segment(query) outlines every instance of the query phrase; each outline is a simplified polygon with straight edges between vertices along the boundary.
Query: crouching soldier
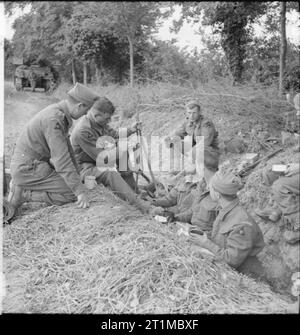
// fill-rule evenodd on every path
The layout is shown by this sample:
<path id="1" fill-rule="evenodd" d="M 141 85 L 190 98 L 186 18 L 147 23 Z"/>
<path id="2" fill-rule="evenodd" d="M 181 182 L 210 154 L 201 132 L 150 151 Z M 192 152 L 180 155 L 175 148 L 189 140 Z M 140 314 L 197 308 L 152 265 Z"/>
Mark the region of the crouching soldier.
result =
<path id="1" fill-rule="evenodd" d="M 109 99 L 102 97 L 92 106 L 87 115 L 82 118 L 76 125 L 71 134 L 71 143 L 74 150 L 75 156 L 78 163 L 82 180 L 87 176 L 95 176 L 97 183 L 101 183 L 105 186 L 108 187 L 122 199 L 137 206 L 143 212 L 147 212 L 150 205 L 138 198 L 134 191 L 135 183 L 132 172 L 128 168 L 128 163 L 125 171 L 120 172 L 115 169 L 111 169 L 114 165 L 118 166 L 123 158 L 128 159 L 127 151 L 122 153 L 122 157 L 118 156 L 119 151 L 115 148 L 111 150 L 106 149 L 98 144 L 101 137 L 108 136 L 118 142 L 119 136 L 117 131 L 109 127 L 109 123 L 114 112 L 115 108 Z M 108 159 L 111 166 L 106 168 L 97 165 L 99 155 Z M 137 123 L 127 130 L 127 137 L 134 133 L 139 125 Z"/>
<path id="2" fill-rule="evenodd" d="M 187 135 L 192 136 L 192 148 L 196 145 L 197 136 L 204 136 L 204 145 L 206 148 L 210 148 L 210 150 L 218 151 L 218 134 L 212 121 L 208 118 L 204 117 L 202 112 L 201 107 L 196 101 L 192 101 L 187 104 L 186 109 L 186 120 L 173 132 L 172 136 L 168 136 L 165 140 L 166 146 L 172 146 L 173 142 L 180 138 L 182 141 Z"/>
<path id="3" fill-rule="evenodd" d="M 72 124 L 72 119 L 77 119 L 85 114 L 99 96 L 87 87 L 77 83 L 67 94 L 66 99 L 58 103 L 48 106 L 33 117 L 25 127 L 16 143 L 10 166 L 12 179 L 11 184 L 11 189 L 8 197 L 9 205 L 9 210 L 6 217 L 4 217 L 4 223 L 12 219 L 18 207 L 25 201 L 44 202 L 51 205 L 60 205 L 77 200 L 80 207 L 86 208 L 89 204 L 86 195 L 87 189 L 82 183 L 76 168 L 72 150 L 69 140 L 68 132 Z"/>
<path id="4" fill-rule="evenodd" d="M 209 187 L 211 198 L 219 204 L 221 208 L 219 213 L 213 225 L 212 234 L 209 240 L 206 234 L 189 238 L 198 245 L 214 253 L 215 257 L 224 261 L 232 267 L 245 274 L 255 275 L 257 277 L 264 276 L 265 272 L 263 267 L 256 255 L 264 248 L 264 242 L 262 233 L 259 227 L 246 211 L 240 204 L 236 193 L 241 189 L 241 185 L 238 179 L 234 175 L 230 174 L 223 175 L 218 172 L 211 178 Z"/>
<path id="5" fill-rule="evenodd" d="M 281 218 L 288 229 L 285 232 L 283 236 L 287 243 L 297 243 L 300 239 L 300 221 L 299 217 L 300 207 L 300 163 L 293 163 L 288 166 L 287 170 L 283 173 L 274 172 L 269 169 L 263 170 L 262 175 L 264 184 L 271 187 L 271 200 L 268 206 L 264 209 L 257 208 L 255 212 L 258 216 L 271 221 L 276 222 Z"/>

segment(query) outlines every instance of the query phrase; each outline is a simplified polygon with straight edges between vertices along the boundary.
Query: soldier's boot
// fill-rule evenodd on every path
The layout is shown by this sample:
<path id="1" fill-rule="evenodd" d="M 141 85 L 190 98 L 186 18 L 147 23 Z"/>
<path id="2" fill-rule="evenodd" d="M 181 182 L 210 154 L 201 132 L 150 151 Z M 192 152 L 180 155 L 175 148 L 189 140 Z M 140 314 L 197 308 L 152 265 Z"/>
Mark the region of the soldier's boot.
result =
<path id="1" fill-rule="evenodd" d="M 23 197 L 24 189 L 20 186 L 14 185 L 11 180 L 10 187 L 10 189 L 8 197 L 8 202 L 6 207 L 6 211 L 5 211 L 3 220 L 5 224 L 9 223 L 16 213 L 18 208 L 25 202 L 24 195 Z"/>
<path id="2" fill-rule="evenodd" d="M 43 201 L 43 198 L 44 192 L 42 192 L 27 190 L 20 186 L 13 184 L 11 180 L 10 187 L 10 191 L 8 197 L 8 201 L 5 209 L 5 214 L 3 219 L 3 223 L 6 224 L 10 223 L 13 218 L 17 212 L 17 211 L 24 202 L 39 202 Z"/>
<path id="3" fill-rule="evenodd" d="M 272 221 L 273 222 L 277 222 L 280 218 L 282 215 L 282 213 L 280 209 L 276 207 L 267 207 L 264 209 L 258 209 L 260 208 L 255 209 L 255 211 L 256 215 L 257 215 L 263 219 Z"/>

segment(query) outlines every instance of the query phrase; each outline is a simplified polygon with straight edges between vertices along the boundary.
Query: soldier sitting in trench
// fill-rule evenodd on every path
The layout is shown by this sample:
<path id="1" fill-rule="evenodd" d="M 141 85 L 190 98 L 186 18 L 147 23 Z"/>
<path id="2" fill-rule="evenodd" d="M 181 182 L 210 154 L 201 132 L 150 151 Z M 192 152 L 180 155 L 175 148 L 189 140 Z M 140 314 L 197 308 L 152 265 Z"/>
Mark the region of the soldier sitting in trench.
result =
<path id="1" fill-rule="evenodd" d="M 119 157 L 119 151 L 117 147 L 110 150 L 99 146 L 99 139 L 105 136 L 115 140 L 118 144 L 119 137 L 119 133 L 108 125 L 115 110 L 115 108 L 109 99 L 101 96 L 95 103 L 85 116 L 81 118 L 73 130 L 71 136 L 71 143 L 75 153 L 76 160 L 78 163 L 82 180 L 87 176 L 95 176 L 97 183 L 101 183 L 105 186 L 108 187 L 122 199 L 136 206 L 144 213 L 148 212 L 151 205 L 140 199 L 134 191 L 135 187 L 135 183 L 132 171 L 129 170 L 128 163 L 128 155 L 127 151 L 121 152 L 122 157 Z M 111 168 L 115 165 L 120 166 L 121 161 L 127 159 L 126 167 L 125 171 L 120 171 Z M 132 127 L 127 129 L 127 137 L 135 133 L 140 124 L 136 123 Z M 100 156 L 109 161 L 110 167 L 100 166 Z"/>
<path id="2" fill-rule="evenodd" d="M 262 175 L 263 181 L 267 186 L 271 186 L 271 200 L 265 209 L 261 209 L 257 208 L 255 211 L 256 214 L 264 219 L 274 222 L 276 222 L 281 218 L 288 229 L 283 236 L 287 243 L 297 243 L 300 239 L 299 231 L 300 227 L 299 217 L 300 207 L 300 163 L 293 163 L 288 165 L 287 170 L 283 173 L 274 172 L 270 168 L 263 170 Z"/>
<path id="3" fill-rule="evenodd" d="M 265 244 L 263 239 L 263 235 L 258 225 L 248 213 L 240 204 L 237 195 L 238 191 L 243 187 L 238 178 L 231 173 L 223 174 L 217 172 L 211 179 L 209 185 L 211 199 L 217 202 L 221 208 L 217 217 L 213 224 L 212 233 L 209 239 L 206 233 L 193 237 L 189 237 L 190 241 L 203 248 L 207 249 L 213 253 L 217 259 L 223 260 L 232 267 L 242 273 L 259 277 L 265 276 L 265 270 L 256 255 L 263 249 Z"/>
<path id="4" fill-rule="evenodd" d="M 159 206 L 165 208 L 177 206 L 166 211 L 155 212 L 161 215 L 168 216 L 169 222 L 175 221 L 190 222 L 192 217 L 193 216 L 193 221 L 198 221 L 199 212 L 198 209 L 199 197 L 206 198 L 208 194 L 205 190 L 208 181 L 213 174 L 218 170 L 219 154 L 211 151 L 206 148 L 204 150 L 204 174 L 202 178 L 197 172 L 196 174 L 196 168 L 197 164 L 190 164 L 183 172 L 188 175 L 181 178 L 175 186 L 166 196 L 153 200 L 152 203 L 155 206 Z M 193 147 L 190 158 L 196 154 L 196 150 L 200 155 L 201 145 L 197 145 Z M 209 208 L 210 204 L 209 203 L 209 199 L 205 199 Z M 199 154 L 199 162 L 198 166 L 199 166 L 202 158 Z M 192 207 L 194 204 L 194 217 L 192 212 Z M 213 207 L 217 204 L 213 203 Z M 204 216 L 204 211 L 201 215 Z"/>
<path id="5" fill-rule="evenodd" d="M 182 222 L 190 223 L 206 233 L 210 236 L 214 220 L 215 220 L 219 210 L 219 206 L 217 202 L 212 200 L 210 194 L 208 185 L 210 180 L 215 173 L 218 169 L 218 157 L 214 156 L 209 152 L 205 152 L 204 167 L 204 175 L 203 182 L 198 184 L 197 191 L 193 199 L 192 206 L 185 211 L 180 212 L 174 215 L 174 220 Z"/>

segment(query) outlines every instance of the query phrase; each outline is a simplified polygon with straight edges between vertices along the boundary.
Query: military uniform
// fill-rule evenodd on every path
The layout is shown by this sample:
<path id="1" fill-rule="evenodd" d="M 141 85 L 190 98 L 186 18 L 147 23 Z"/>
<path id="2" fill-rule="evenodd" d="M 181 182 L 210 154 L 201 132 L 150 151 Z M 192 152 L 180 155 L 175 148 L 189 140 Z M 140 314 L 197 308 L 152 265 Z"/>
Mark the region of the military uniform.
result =
<path id="1" fill-rule="evenodd" d="M 212 200 L 210 196 L 209 191 L 199 192 L 194 200 L 191 208 L 185 212 L 179 213 L 176 217 L 178 221 L 190 223 L 196 226 L 201 230 L 207 233 L 208 236 L 210 236 L 213 224 L 216 218 L 219 208 L 218 204 Z"/>
<path id="2" fill-rule="evenodd" d="M 282 213 L 284 221 L 285 221 L 290 225 L 292 229 L 296 230 L 300 228 L 299 216 L 300 208 L 300 175 L 299 171 L 295 171 L 292 175 L 288 176 L 282 176 L 278 173 L 268 170 L 264 170 L 262 174 L 264 182 L 268 186 L 272 185 L 272 196 L 279 208 Z"/>
<path id="3" fill-rule="evenodd" d="M 13 183 L 27 190 L 33 191 L 32 196 L 37 195 L 33 201 L 42 201 L 54 205 L 59 205 L 76 200 L 76 196 L 86 191 L 86 187 L 82 184 L 71 157 L 70 150 L 71 146 L 69 145 L 68 132 L 72 124 L 72 120 L 67 107 L 66 103 L 63 101 L 56 104 L 50 105 L 34 116 L 26 126 L 16 143 L 11 162 L 11 172 Z"/>
<path id="4" fill-rule="evenodd" d="M 197 192 L 196 184 L 192 183 L 180 183 L 172 188 L 170 192 L 165 196 L 154 200 L 152 205 L 166 208 L 175 206 L 177 207 L 173 209 L 175 213 L 179 213 L 188 211 L 191 207 L 193 203 L 194 198 Z"/>
<path id="5" fill-rule="evenodd" d="M 103 149 L 95 147 L 99 137 L 104 136 L 110 136 L 117 140 L 118 138 L 118 132 L 108 126 L 103 126 L 94 122 L 86 116 L 83 116 L 78 122 L 72 132 L 71 137 L 71 143 L 74 150 L 76 160 L 79 166 L 81 178 L 84 179 L 85 176 L 92 175 L 96 177 L 98 183 L 102 183 L 106 186 L 108 186 L 121 198 L 130 202 L 131 204 L 136 203 L 136 195 L 133 191 L 135 184 L 132 173 L 127 171 L 122 172 L 106 170 L 106 171 L 99 170 L 96 165 L 97 157 Z"/>
<path id="6" fill-rule="evenodd" d="M 256 223 L 239 203 L 238 198 L 230 203 L 227 207 L 221 209 L 213 225 L 211 240 L 207 240 L 202 246 L 213 252 L 216 256 L 224 261 L 237 270 L 246 274 L 253 274 L 262 275 L 263 269 L 256 256 L 263 248 L 265 244 L 263 239 L 263 235 L 259 227 Z"/>
<path id="7" fill-rule="evenodd" d="M 178 136 L 182 139 L 188 135 L 192 136 L 192 146 L 196 145 L 196 136 L 204 136 L 204 147 L 210 147 L 216 150 L 218 149 L 218 134 L 213 123 L 209 118 L 203 117 L 199 121 L 195 122 L 191 122 L 187 120 L 174 131 L 173 136 Z"/>

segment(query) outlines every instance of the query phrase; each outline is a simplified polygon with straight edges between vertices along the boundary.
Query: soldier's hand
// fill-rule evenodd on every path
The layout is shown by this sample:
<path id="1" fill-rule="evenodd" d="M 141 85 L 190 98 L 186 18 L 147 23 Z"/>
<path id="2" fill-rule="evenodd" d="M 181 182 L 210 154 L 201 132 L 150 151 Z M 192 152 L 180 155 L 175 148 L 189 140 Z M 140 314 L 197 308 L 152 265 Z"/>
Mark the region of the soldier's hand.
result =
<path id="1" fill-rule="evenodd" d="M 84 193 L 77 195 L 77 200 L 76 204 L 77 204 L 79 208 L 85 208 L 89 207 L 89 202 L 87 197 L 85 193 Z"/>
<path id="2" fill-rule="evenodd" d="M 132 133 L 133 133 L 139 130 L 141 131 L 142 129 L 142 122 L 136 122 L 132 124 L 131 128 L 130 128 Z"/>

